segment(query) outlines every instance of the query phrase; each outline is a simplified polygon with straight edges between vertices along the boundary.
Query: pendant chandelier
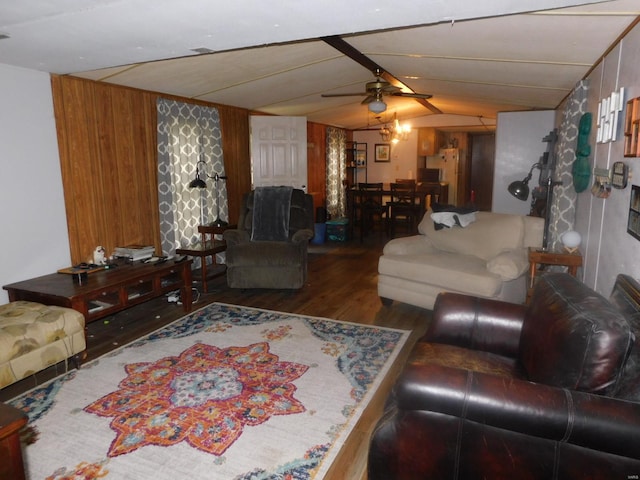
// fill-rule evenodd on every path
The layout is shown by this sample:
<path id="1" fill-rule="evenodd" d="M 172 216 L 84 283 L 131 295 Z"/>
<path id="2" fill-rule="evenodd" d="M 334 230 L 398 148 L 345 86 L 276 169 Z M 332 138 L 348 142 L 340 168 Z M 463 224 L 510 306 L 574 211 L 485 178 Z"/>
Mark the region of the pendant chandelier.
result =
<path id="1" fill-rule="evenodd" d="M 411 126 L 408 124 L 400 124 L 394 113 L 394 120 L 391 125 L 387 125 L 383 126 L 380 130 L 380 134 L 384 142 L 388 142 L 397 143 L 401 140 L 405 141 L 409 139 L 409 135 L 411 132 Z"/>

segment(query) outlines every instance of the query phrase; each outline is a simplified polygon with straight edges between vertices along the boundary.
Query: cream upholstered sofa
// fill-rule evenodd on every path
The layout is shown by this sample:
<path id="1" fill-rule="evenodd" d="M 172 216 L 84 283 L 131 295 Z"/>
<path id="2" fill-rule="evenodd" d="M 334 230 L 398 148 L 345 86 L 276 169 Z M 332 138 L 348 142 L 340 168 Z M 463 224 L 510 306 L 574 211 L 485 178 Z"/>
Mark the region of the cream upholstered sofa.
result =
<path id="1" fill-rule="evenodd" d="M 429 210 L 418 226 L 419 235 L 393 239 L 385 245 L 378 267 L 378 294 L 385 305 L 394 300 L 432 310 L 437 294 L 445 291 L 503 300 L 516 303 L 524 303 L 526 296 L 528 264 L 528 247 L 541 247 L 544 225 L 544 219 L 535 217 L 487 212 L 475 212 L 475 220 L 465 227 L 456 226 L 436 230 Z"/>
<path id="2" fill-rule="evenodd" d="M 86 347 L 85 330 L 85 318 L 81 313 L 71 309 L 55 306 L 48 306 L 37 303 L 24 301 L 18 301 L 0 306 L 0 389 L 71 357 L 75 362 L 75 367 L 79 366 L 82 355 Z"/>

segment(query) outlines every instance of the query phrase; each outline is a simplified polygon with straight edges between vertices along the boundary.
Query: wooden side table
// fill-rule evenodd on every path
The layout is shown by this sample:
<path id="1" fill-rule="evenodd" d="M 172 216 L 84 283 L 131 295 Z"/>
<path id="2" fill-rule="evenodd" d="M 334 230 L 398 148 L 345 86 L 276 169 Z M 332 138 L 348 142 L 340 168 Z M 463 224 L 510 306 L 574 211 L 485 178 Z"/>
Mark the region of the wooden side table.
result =
<path id="1" fill-rule="evenodd" d="M 529 302 L 536 277 L 540 269 L 539 266 L 543 265 L 566 266 L 569 274 L 576 277 L 578 267 L 582 266 L 582 254 L 577 249 L 575 252 L 543 250 L 535 247 L 530 247 L 528 255 L 529 263 L 529 286 L 527 296 L 527 303 Z"/>
<path id="2" fill-rule="evenodd" d="M 20 410 L 6 404 L 0 403 L 0 456 L 3 460 L 0 463 L 0 478 L 5 479 L 21 480 L 25 478 L 24 467 L 19 435 L 21 429 L 27 422 L 27 416 Z"/>
<path id="3" fill-rule="evenodd" d="M 208 293 L 207 280 L 210 276 L 212 278 L 224 274 L 227 269 L 223 268 L 211 275 L 207 271 L 207 257 L 211 257 L 213 266 L 217 265 L 215 255 L 226 250 L 226 242 L 223 240 L 216 240 L 214 235 L 219 235 L 228 229 L 236 229 L 237 225 L 227 225 L 223 226 L 211 225 L 200 225 L 197 230 L 201 235 L 201 241 L 188 247 L 176 249 L 176 254 L 181 255 L 195 256 L 201 258 L 201 279 L 204 293 Z"/>

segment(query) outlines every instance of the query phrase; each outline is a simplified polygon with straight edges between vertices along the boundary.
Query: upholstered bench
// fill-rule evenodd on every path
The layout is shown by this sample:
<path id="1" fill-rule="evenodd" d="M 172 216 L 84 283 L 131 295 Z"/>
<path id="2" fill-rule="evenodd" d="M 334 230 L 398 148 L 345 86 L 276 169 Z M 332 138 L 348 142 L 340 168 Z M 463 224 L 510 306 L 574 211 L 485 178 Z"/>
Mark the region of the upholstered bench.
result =
<path id="1" fill-rule="evenodd" d="M 84 327 L 86 322 L 82 314 L 72 309 L 53 306 L 48 306 L 33 302 L 18 301 L 0 306 L 0 388 L 7 386 L 59 362 L 72 358 L 79 368 L 80 357 L 86 346 Z"/>

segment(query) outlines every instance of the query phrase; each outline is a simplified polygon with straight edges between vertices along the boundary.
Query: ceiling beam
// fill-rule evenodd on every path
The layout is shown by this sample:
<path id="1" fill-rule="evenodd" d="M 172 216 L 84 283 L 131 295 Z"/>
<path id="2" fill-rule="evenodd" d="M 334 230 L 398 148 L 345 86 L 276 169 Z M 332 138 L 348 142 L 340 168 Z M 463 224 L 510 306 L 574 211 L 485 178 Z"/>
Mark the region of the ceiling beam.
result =
<path id="1" fill-rule="evenodd" d="M 335 35 L 331 36 L 321 37 L 321 40 L 334 48 L 364 67 L 371 72 L 375 74 L 376 71 L 382 72 L 381 77 L 391 84 L 411 93 L 416 93 L 416 92 L 375 62 L 347 42 L 340 36 Z M 425 99 L 420 98 L 413 99 L 428 109 L 433 113 L 440 114 L 443 112 Z"/>

